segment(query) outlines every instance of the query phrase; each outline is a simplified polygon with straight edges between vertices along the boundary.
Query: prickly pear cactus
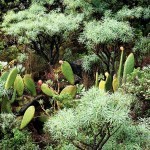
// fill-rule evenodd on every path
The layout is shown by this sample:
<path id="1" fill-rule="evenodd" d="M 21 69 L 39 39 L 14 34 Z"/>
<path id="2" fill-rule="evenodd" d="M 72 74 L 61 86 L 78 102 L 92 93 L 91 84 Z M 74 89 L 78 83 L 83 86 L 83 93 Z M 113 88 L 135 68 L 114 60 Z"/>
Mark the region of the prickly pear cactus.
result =
<path id="1" fill-rule="evenodd" d="M 127 82 L 126 81 L 127 75 L 132 73 L 134 69 L 134 64 L 135 62 L 133 53 L 131 53 L 127 58 L 125 62 L 123 76 L 123 83 Z"/>
<path id="2" fill-rule="evenodd" d="M 43 93 L 51 97 L 52 97 L 56 94 L 56 90 L 55 92 L 52 88 L 49 88 L 47 84 L 43 83 L 41 86 L 41 89 Z"/>
<path id="3" fill-rule="evenodd" d="M 23 118 L 21 122 L 20 129 L 22 129 L 27 126 L 29 122 L 33 119 L 35 112 L 35 107 L 33 106 L 29 106 L 31 107 L 28 107 L 24 114 Z"/>
<path id="4" fill-rule="evenodd" d="M 77 87 L 72 85 L 68 85 L 70 86 L 66 86 L 61 92 L 60 95 L 65 94 L 69 94 L 73 99 L 75 96 L 77 91 Z"/>
<path id="5" fill-rule="evenodd" d="M 59 62 L 61 65 L 61 69 L 64 76 L 68 81 L 69 83 L 73 85 L 75 81 L 74 76 L 74 74 L 70 65 L 67 61 L 64 61 L 60 60 Z"/>
<path id="6" fill-rule="evenodd" d="M 5 89 L 8 89 L 13 85 L 16 78 L 18 72 L 17 68 L 13 68 L 10 72 L 5 83 Z"/>
<path id="7" fill-rule="evenodd" d="M 17 76 L 14 83 L 14 89 L 16 89 L 18 96 L 22 96 L 23 94 L 24 89 L 24 85 L 22 77 L 19 75 L 17 75 Z"/>
<path id="8" fill-rule="evenodd" d="M 33 80 L 29 74 L 26 74 L 23 79 L 25 87 L 29 90 L 32 95 L 32 96 L 36 96 L 36 88 L 35 84 Z"/>

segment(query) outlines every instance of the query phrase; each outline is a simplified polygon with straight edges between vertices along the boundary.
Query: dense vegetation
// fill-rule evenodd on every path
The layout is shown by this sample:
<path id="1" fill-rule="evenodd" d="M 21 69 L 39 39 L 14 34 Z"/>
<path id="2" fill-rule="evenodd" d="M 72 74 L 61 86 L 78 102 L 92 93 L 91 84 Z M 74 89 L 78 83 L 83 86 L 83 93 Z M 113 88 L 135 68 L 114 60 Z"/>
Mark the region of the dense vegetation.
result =
<path id="1" fill-rule="evenodd" d="M 118 150 L 146 150 L 150 149 L 150 91 L 149 87 L 150 83 L 150 21 L 150 9 L 148 0 L 120 1 L 116 0 L 57 0 L 1 0 L 0 3 L 0 149 L 5 150 L 25 150 L 37 150 L 41 149 L 50 150 L 74 150 L 78 149 L 85 150 L 109 150 L 113 149 Z"/>

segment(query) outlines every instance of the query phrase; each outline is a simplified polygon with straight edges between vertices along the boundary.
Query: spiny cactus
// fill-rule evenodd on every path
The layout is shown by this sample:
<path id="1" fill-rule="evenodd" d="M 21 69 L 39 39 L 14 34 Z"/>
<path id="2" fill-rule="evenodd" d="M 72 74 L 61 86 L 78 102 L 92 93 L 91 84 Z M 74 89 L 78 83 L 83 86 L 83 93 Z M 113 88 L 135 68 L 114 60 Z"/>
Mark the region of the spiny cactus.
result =
<path id="1" fill-rule="evenodd" d="M 19 75 L 17 75 L 17 76 L 14 83 L 14 89 L 16 89 L 18 96 L 22 96 L 24 91 L 24 85 L 22 77 Z"/>
<path id="2" fill-rule="evenodd" d="M 48 85 L 44 83 L 41 85 L 41 89 L 43 93 L 51 97 L 53 97 L 56 93 L 57 92 L 52 89 L 53 88 L 48 87 Z"/>
<path id="3" fill-rule="evenodd" d="M 127 58 L 125 62 L 123 74 L 123 83 L 127 82 L 126 81 L 127 75 L 132 73 L 134 69 L 134 64 L 135 62 L 133 53 L 131 53 Z"/>
<path id="4" fill-rule="evenodd" d="M 33 80 L 29 74 L 26 74 L 23 79 L 25 87 L 31 92 L 32 96 L 36 96 L 36 88 L 35 84 Z"/>
<path id="5" fill-rule="evenodd" d="M 18 72 L 17 68 L 13 68 L 10 72 L 7 78 L 5 85 L 5 89 L 8 89 L 13 85 L 16 78 Z"/>
<path id="6" fill-rule="evenodd" d="M 68 81 L 69 83 L 73 85 L 75 81 L 74 76 L 74 74 L 70 65 L 67 61 L 64 61 L 60 60 L 59 62 L 61 65 L 61 69 L 64 76 Z"/>
<path id="7" fill-rule="evenodd" d="M 23 118 L 21 122 L 20 129 L 22 129 L 27 126 L 29 122 L 33 119 L 35 112 L 35 107 L 33 106 L 29 106 L 31 107 L 28 107 L 24 114 Z"/>

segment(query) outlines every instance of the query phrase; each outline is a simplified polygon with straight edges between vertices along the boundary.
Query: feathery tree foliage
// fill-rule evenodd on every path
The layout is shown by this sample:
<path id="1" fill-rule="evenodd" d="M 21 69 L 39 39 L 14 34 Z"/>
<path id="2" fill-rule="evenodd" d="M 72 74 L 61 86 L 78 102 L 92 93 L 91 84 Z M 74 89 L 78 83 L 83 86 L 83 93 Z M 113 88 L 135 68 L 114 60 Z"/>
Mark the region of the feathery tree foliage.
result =
<path id="1" fill-rule="evenodd" d="M 88 51 L 87 55 L 93 55 L 94 52 L 99 58 L 99 61 L 101 61 L 101 68 L 108 71 L 112 74 L 115 72 L 114 64 L 120 53 L 119 49 L 121 45 L 124 45 L 130 52 L 132 48 L 136 51 L 135 52 L 146 54 L 150 52 L 145 48 L 146 41 L 149 41 L 149 20 L 150 8 L 148 5 L 148 0 L 137 0 L 133 2 L 129 1 L 130 0 L 124 1 L 113 0 L 109 1 L 99 0 L 101 1 L 93 0 L 32 0 L 29 8 L 22 10 L 18 12 L 10 11 L 5 15 L 3 19 L 2 30 L 7 34 L 14 36 L 18 42 L 25 43 L 27 44 L 34 50 L 52 64 L 56 63 L 59 57 L 60 47 L 65 43 L 72 41 L 74 42 L 74 47 L 79 48 L 76 46 L 81 45 L 85 46 L 85 51 Z M 85 70 L 89 70 L 90 66 L 84 65 L 83 66 Z"/>
<path id="2" fill-rule="evenodd" d="M 73 149 L 77 149 L 76 148 L 84 150 L 89 149 L 89 150 L 114 149 L 129 149 L 134 149 L 135 147 L 139 149 L 145 148 L 145 149 L 149 147 L 148 141 L 148 137 L 150 133 L 146 127 L 142 125 L 134 125 L 129 116 L 130 109 L 130 105 L 134 98 L 129 95 L 125 95 L 122 93 L 115 93 L 111 95 L 108 94 L 95 88 L 93 88 L 86 92 L 83 96 L 79 105 L 74 109 L 73 108 L 59 111 L 56 115 L 48 120 L 45 125 L 45 131 L 50 133 L 55 140 L 59 141 L 60 146 L 58 149 L 63 146 L 66 142 L 66 145 L 72 144 Z"/>

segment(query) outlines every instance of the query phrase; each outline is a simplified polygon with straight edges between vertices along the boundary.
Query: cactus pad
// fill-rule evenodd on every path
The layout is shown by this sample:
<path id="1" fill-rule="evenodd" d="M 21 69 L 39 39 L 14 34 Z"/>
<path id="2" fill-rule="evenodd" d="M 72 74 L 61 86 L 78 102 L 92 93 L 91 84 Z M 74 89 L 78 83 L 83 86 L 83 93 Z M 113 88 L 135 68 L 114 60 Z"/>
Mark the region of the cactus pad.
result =
<path id="1" fill-rule="evenodd" d="M 24 85 L 22 77 L 19 75 L 17 75 L 17 76 L 14 83 L 14 89 L 16 89 L 18 96 L 22 96 L 23 94 L 24 89 Z"/>
<path id="2" fill-rule="evenodd" d="M 75 81 L 74 76 L 74 74 L 70 65 L 67 61 L 62 61 L 61 65 L 61 69 L 64 76 L 68 81 L 69 83 L 73 85 Z"/>
<path id="3" fill-rule="evenodd" d="M 23 79 L 25 87 L 31 92 L 32 96 L 36 96 L 36 87 L 34 82 L 30 75 L 26 74 Z"/>
<path id="4" fill-rule="evenodd" d="M 75 96 L 77 91 L 77 87 L 72 85 L 68 85 L 70 86 L 66 86 L 61 92 L 60 95 L 64 94 L 68 94 L 71 95 L 72 98 L 76 97 Z"/>
<path id="5" fill-rule="evenodd" d="M 33 119 L 35 112 L 35 107 L 33 106 L 29 106 L 31 107 L 28 107 L 24 114 L 23 118 L 21 122 L 20 129 L 22 129 L 27 126 L 29 122 Z"/>
<path id="6" fill-rule="evenodd" d="M 51 88 L 49 88 L 47 84 L 44 83 L 41 85 L 41 89 L 43 93 L 51 97 L 52 97 L 57 93 Z"/>
<path id="7" fill-rule="evenodd" d="M 127 58 L 125 62 L 123 76 L 123 82 L 125 83 L 127 75 L 133 72 L 134 68 L 134 65 L 135 61 L 134 60 L 134 56 L 132 52 Z"/>
<path id="8" fill-rule="evenodd" d="M 8 89 L 13 85 L 16 78 L 18 72 L 17 68 L 13 68 L 10 72 L 7 78 L 5 85 L 5 89 Z"/>

